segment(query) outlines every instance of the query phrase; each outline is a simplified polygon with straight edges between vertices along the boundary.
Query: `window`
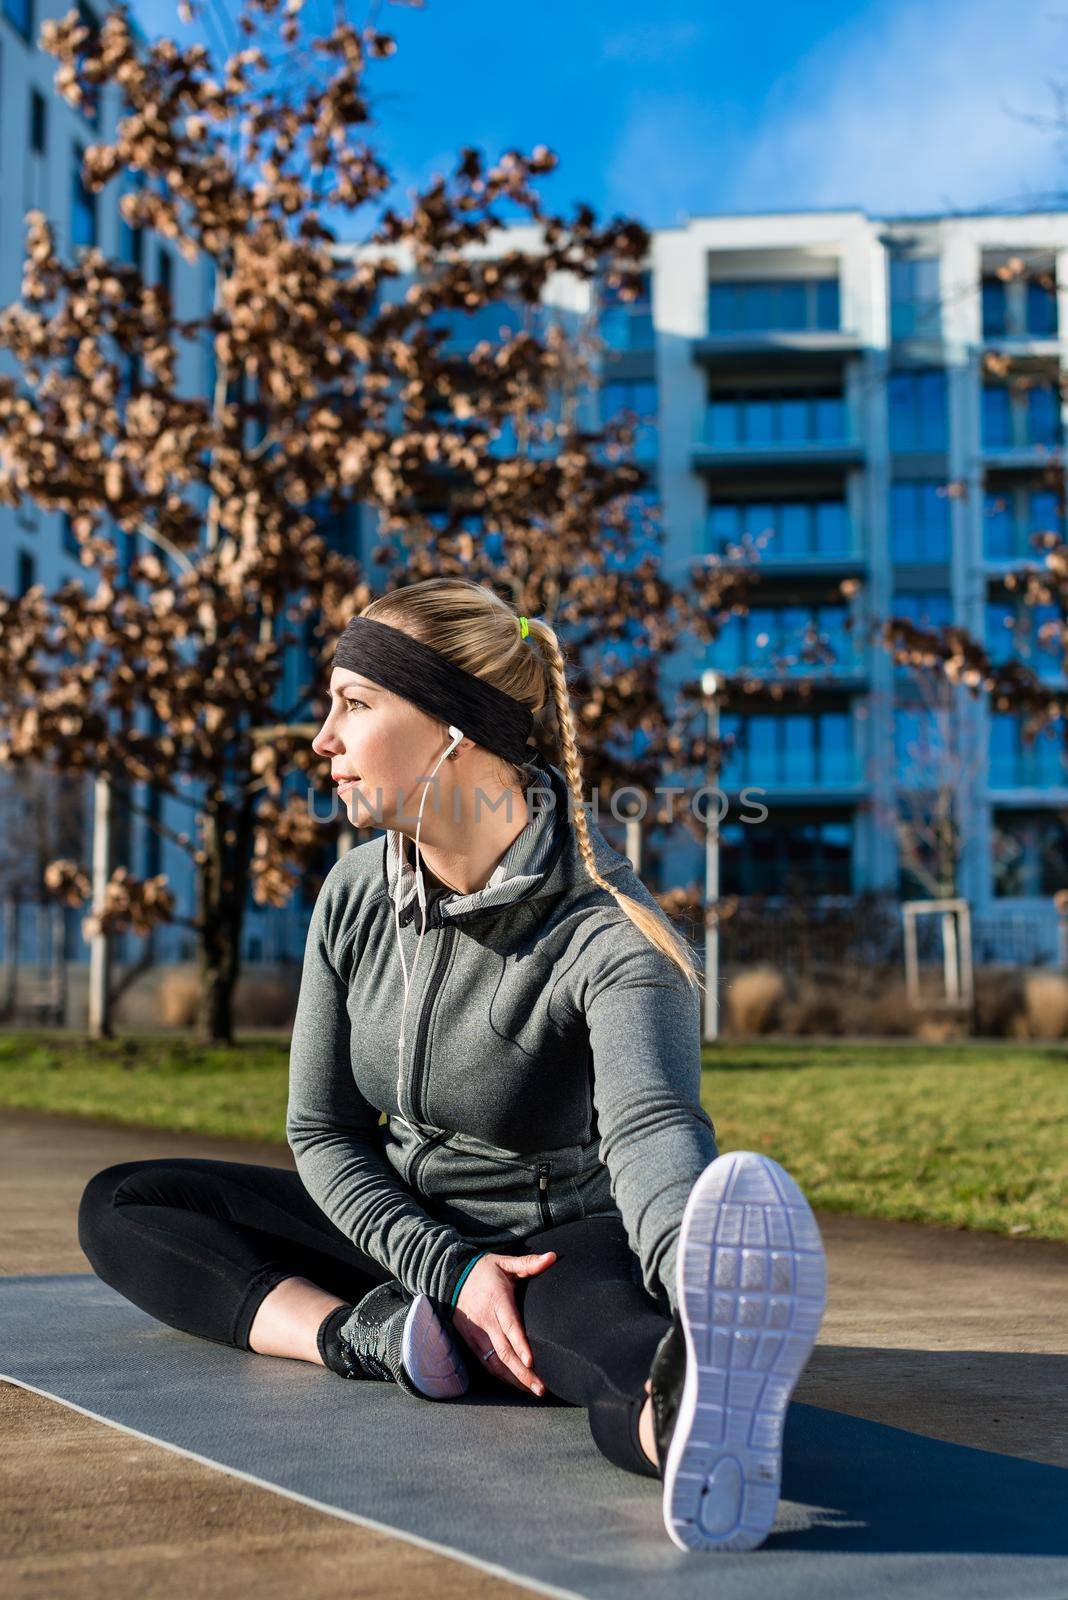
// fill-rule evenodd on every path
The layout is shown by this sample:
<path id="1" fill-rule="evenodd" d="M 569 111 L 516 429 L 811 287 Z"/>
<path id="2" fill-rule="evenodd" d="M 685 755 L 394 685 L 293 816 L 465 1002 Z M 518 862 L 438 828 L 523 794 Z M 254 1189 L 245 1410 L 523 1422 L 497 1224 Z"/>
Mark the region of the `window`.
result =
<path id="1" fill-rule="evenodd" d="M 32 552 L 20 549 L 17 556 L 17 592 L 20 598 L 35 584 L 35 560 Z"/>
<path id="2" fill-rule="evenodd" d="M 458 351 L 471 349 L 482 340 L 496 345 L 513 337 L 525 327 L 528 313 L 535 321 L 538 308 L 524 306 L 516 302 L 501 300 L 467 311 L 460 309 L 444 309 L 437 311 L 427 324 L 428 328 L 443 328 L 446 336 L 442 349 Z"/>
<path id="3" fill-rule="evenodd" d="M 891 596 L 891 615 L 908 620 L 916 627 L 935 632 L 949 625 L 953 619 L 952 599 L 947 591 L 899 590 Z M 915 669 L 904 663 L 895 663 L 894 670 L 898 685 L 915 684 Z"/>
<path id="4" fill-rule="evenodd" d="M 1028 334 L 1037 337 L 1057 337 L 1058 329 L 1056 287 L 1051 274 L 1049 278 L 1028 279 L 1026 286 L 1026 327 Z"/>
<path id="5" fill-rule="evenodd" d="M 30 120 L 29 139 L 30 149 L 36 154 L 45 154 L 47 147 L 47 103 L 44 96 L 35 88 L 30 89 Z"/>
<path id="6" fill-rule="evenodd" d="M 726 673 L 746 669 L 772 676 L 788 674 L 805 677 L 854 670 L 856 661 L 852 636 L 846 625 L 849 615 L 847 606 L 810 604 L 778 606 L 751 606 L 747 616 L 732 615 L 710 648 L 711 664 Z M 833 652 L 833 659 L 827 660 L 827 651 Z"/>
<path id="7" fill-rule="evenodd" d="M 603 284 L 600 291 L 600 313 L 598 325 L 600 335 L 610 348 L 617 351 L 640 350 L 652 350 L 654 343 L 654 335 L 651 298 L 651 273 L 642 274 L 643 288 L 638 298 L 629 302 L 620 299 L 617 292 Z"/>
<path id="8" fill-rule="evenodd" d="M 1054 384 L 1040 383 L 1013 392 L 1006 384 L 987 383 L 982 388 L 982 446 L 988 450 L 1035 447 L 1057 447 L 1061 439 L 1060 412 L 1060 397 Z"/>
<path id="9" fill-rule="evenodd" d="M 119 242 L 119 259 L 124 263 L 135 266 L 139 272 L 143 272 L 144 233 L 142 227 L 132 227 L 122 215 L 120 205 Z M 126 174 L 123 181 L 122 195 L 136 194 L 144 188 L 145 177 L 142 172 Z"/>
<path id="10" fill-rule="evenodd" d="M 891 487 L 890 508 L 892 560 L 904 564 L 939 564 L 949 562 L 951 532 L 949 499 L 942 484 L 933 480 L 895 480 Z"/>
<path id="11" fill-rule="evenodd" d="M 1023 398 L 1026 418 L 1025 439 L 1028 444 L 1054 446 L 1060 444 L 1060 396 L 1052 384 L 1038 384 L 1025 391 Z"/>
<path id="12" fill-rule="evenodd" d="M 648 381 L 612 382 L 604 384 L 601 390 L 601 416 L 603 425 L 614 419 L 623 420 L 627 413 L 634 414 L 629 418 L 634 428 L 634 453 L 636 457 L 648 457 L 656 454 L 658 446 L 658 430 L 657 425 L 658 395 L 656 382 Z"/>
<path id="13" fill-rule="evenodd" d="M 985 448 L 1007 448 L 1013 444 L 1013 435 L 1011 397 L 1008 388 L 1003 385 L 985 384 L 982 391 L 982 413 L 981 422 L 982 442 Z"/>
<path id="14" fill-rule="evenodd" d="M 1063 753 L 1063 730 L 1056 723 L 1036 735 L 1030 744 L 1024 743 L 1021 719 L 1011 713 L 993 712 L 990 717 L 989 760 L 989 786 L 994 789 L 1006 789 L 1022 787 L 1060 787 L 1068 780 Z"/>
<path id="15" fill-rule="evenodd" d="M 29 42 L 33 42 L 34 24 L 34 13 L 33 0 L 2 0 L 3 14 L 20 35 Z"/>
<path id="16" fill-rule="evenodd" d="M 1046 490 L 1005 489 L 996 491 L 987 491 L 984 497 L 984 556 L 990 560 L 1039 559 L 1040 552 L 1030 542 L 1034 534 L 1044 532 L 1062 533 L 1062 522 L 1056 494 Z"/>
<path id="17" fill-rule="evenodd" d="M 891 374 L 889 381 L 890 444 L 893 452 L 928 452 L 945 450 L 947 440 L 947 407 L 945 374 L 940 368 L 924 371 L 898 371 Z"/>
<path id="18" fill-rule="evenodd" d="M 767 538 L 758 544 L 759 556 L 764 562 L 809 557 L 842 557 L 853 550 L 846 503 L 835 498 L 810 501 L 714 501 L 708 509 L 708 549 L 720 552 L 748 537 L 756 544 L 760 534 L 767 533 Z"/>
<path id="19" fill-rule="evenodd" d="M 157 284 L 166 291 L 169 296 L 173 296 L 173 256 L 166 248 L 160 247 L 158 251 L 157 262 Z"/>
<path id="20" fill-rule="evenodd" d="M 775 816 L 757 824 L 725 823 L 721 828 L 721 885 L 725 895 L 781 894 L 850 894 L 852 887 L 853 822 L 846 817 L 815 821 L 805 818 L 782 820 Z"/>
<path id="21" fill-rule="evenodd" d="M 89 31 L 89 36 L 76 61 L 76 68 L 80 69 L 82 63 L 88 54 L 95 51 L 100 33 L 100 23 L 96 14 L 85 0 L 77 0 L 77 8 L 79 20 Z M 81 80 L 83 99 L 80 109 L 83 116 L 95 128 L 99 126 L 99 118 L 101 89 L 99 85 Z"/>
<path id="22" fill-rule="evenodd" d="M 982 281 L 982 330 L 984 338 L 994 337 L 1005 334 L 1007 330 L 1007 286 L 1005 281 L 997 277 L 984 277 Z"/>
<path id="23" fill-rule="evenodd" d="M 1056 287 L 1052 270 L 1035 272 L 1033 276 L 1002 279 L 993 275 L 984 277 L 982 284 L 982 328 L 984 338 L 1017 337 L 1056 338 L 1058 330 Z"/>
<path id="24" fill-rule="evenodd" d="M 893 615 L 906 618 L 917 626 L 932 630 L 947 626 L 952 620 L 952 601 L 948 591 L 895 591 L 891 603 Z"/>
<path id="25" fill-rule="evenodd" d="M 804 391 L 727 393 L 713 395 L 708 408 L 706 432 L 712 446 L 778 447 L 785 445 L 819 443 L 840 444 L 848 441 L 849 430 L 844 396 L 839 390 L 813 389 Z"/>
<path id="26" fill-rule="evenodd" d="M 943 730 L 937 714 L 929 708 L 920 706 L 897 706 L 893 713 L 896 781 L 900 788 L 913 791 L 938 788 L 940 780 L 940 769 L 946 755 L 943 738 Z"/>
<path id="27" fill-rule="evenodd" d="M 890 259 L 891 336 L 894 340 L 913 337 L 938 339 L 941 331 L 939 270 L 938 257 L 906 257 L 893 254 Z"/>
<path id="28" fill-rule="evenodd" d="M 838 329 L 840 322 L 839 282 L 836 277 L 823 279 L 796 279 L 712 282 L 709 287 L 708 324 L 710 334 Z"/>
<path id="29" fill-rule="evenodd" d="M 1049 640 L 1039 638 L 1040 630 L 1048 623 L 1059 624 L 1059 612 L 1053 604 L 1030 606 L 1016 596 L 1008 598 L 999 597 L 987 600 L 985 608 L 986 648 L 993 662 L 1000 663 L 1015 659 L 1027 663 L 1041 676 L 1057 676 L 1062 672 L 1063 654 L 1056 631 Z"/>
<path id="30" fill-rule="evenodd" d="M 1068 887 L 1068 826 L 1059 814 L 1041 811 L 995 811 L 993 815 L 993 879 L 995 896 L 1050 896 Z"/>
<path id="31" fill-rule="evenodd" d="M 818 712 L 756 713 L 745 716 L 730 712 L 721 718 L 721 735 L 737 737 L 730 755 L 726 758 L 721 778 L 724 789 L 736 789 L 748 785 L 771 788 L 779 787 L 852 784 L 857 780 L 850 713 L 843 711 Z"/>
<path id="32" fill-rule="evenodd" d="M 73 152 L 71 203 L 71 248 L 96 246 L 97 241 L 97 196 L 85 187 L 82 170 L 84 150 L 76 145 Z"/>

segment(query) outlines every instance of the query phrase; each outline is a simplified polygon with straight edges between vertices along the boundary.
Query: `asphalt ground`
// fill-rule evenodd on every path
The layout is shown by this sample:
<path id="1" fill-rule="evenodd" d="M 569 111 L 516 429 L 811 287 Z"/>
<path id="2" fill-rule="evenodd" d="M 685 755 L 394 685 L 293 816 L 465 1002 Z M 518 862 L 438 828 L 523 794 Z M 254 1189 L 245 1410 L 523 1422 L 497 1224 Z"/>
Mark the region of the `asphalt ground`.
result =
<path id="1" fill-rule="evenodd" d="M 341 1520 L 105 1425 L 42 1396 L 5 1383 L 0 1388 L 0 1593 L 22 1600 L 136 1600 L 207 1594 L 225 1600 L 271 1600 L 299 1592 L 313 1600 L 335 1600 L 340 1582 L 368 1595 L 391 1597 L 432 1590 L 436 1600 L 506 1600 L 531 1591 L 416 1545 Z M 1068 1468 L 1068 1244 L 819 1213 L 829 1264 L 829 1303 L 818 1344 L 795 1392 L 794 1399 L 943 1440 Z M 73 1118 L 7 1110 L 0 1124 L 0 1275 L 89 1272 L 76 1237 L 76 1207 L 87 1178 L 113 1162 L 174 1154 L 293 1166 L 287 1147 L 100 1125 Z"/>

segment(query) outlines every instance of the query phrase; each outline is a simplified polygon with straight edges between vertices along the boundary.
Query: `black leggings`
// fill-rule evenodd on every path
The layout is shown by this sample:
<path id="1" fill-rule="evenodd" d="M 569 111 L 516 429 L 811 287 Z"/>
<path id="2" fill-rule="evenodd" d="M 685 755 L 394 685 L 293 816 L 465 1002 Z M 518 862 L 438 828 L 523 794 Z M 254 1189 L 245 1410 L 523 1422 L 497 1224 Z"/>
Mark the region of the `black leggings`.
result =
<path id="1" fill-rule="evenodd" d="M 350 1303 L 391 1274 L 355 1247 L 310 1197 L 295 1170 L 190 1157 L 121 1162 L 94 1175 L 83 1192 L 78 1215 L 79 1241 L 96 1274 L 140 1308 L 175 1329 L 248 1351 L 253 1318 L 267 1293 L 286 1277 L 301 1275 Z M 537 1231 L 508 1244 L 488 1246 L 497 1254 L 556 1250 L 558 1259 L 536 1276 L 516 1281 L 516 1302 L 546 1394 L 587 1409 L 592 1438 L 608 1460 L 628 1471 L 655 1478 L 660 1475 L 638 1443 L 637 1424 L 653 1354 L 671 1320 L 643 1286 L 640 1268 L 619 1218 L 591 1217 Z M 472 1374 L 472 1388 L 516 1389 L 485 1371 L 456 1335 Z"/>

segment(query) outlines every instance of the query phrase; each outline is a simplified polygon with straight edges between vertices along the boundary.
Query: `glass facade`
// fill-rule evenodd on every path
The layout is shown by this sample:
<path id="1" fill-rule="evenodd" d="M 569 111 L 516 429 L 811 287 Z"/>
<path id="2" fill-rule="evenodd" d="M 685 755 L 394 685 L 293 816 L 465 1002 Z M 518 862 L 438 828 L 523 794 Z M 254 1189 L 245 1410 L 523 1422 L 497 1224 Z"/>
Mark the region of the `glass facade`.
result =
<path id="1" fill-rule="evenodd" d="M 818 330 L 837 330 L 840 324 L 839 282 L 836 277 L 810 280 L 796 279 L 712 282 L 709 287 L 708 310 L 708 329 L 710 334 Z"/>
<path id="2" fill-rule="evenodd" d="M 34 30 L 34 11 L 33 0 L 2 0 L 3 15 L 27 42 L 33 38 Z"/>
<path id="3" fill-rule="evenodd" d="M 31 88 L 30 95 L 29 126 L 29 139 L 30 149 L 37 154 L 45 154 L 47 147 L 47 100 L 36 88 Z"/>
<path id="4" fill-rule="evenodd" d="M 1052 491 L 1007 488 L 984 493 L 983 549 L 987 560 L 1041 559 L 1041 553 L 1031 543 L 1032 535 L 1042 532 L 1053 532 L 1063 536 L 1063 521 L 1058 508 L 1057 495 Z"/>
<path id="5" fill-rule="evenodd" d="M 724 765 L 721 780 L 725 789 L 737 789 L 747 785 L 772 788 L 844 785 L 856 783 L 858 776 L 853 744 L 851 715 L 846 711 L 795 711 L 772 713 L 759 712 L 745 716 L 729 712 L 721 718 L 721 735 L 736 735 L 736 742 Z"/>
<path id="6" fill-rule="evenodd" d="M 891 338 L 895 340 L 912 337 L 938 339 L 941 332 L 941 317 L 939 261 L 937 257 L 910 257 L 891 255 L 890 263 Z"/>
<path id="7" fill-rule="evenodd" d="M 73 163 L 71 177 L 71 248 L 83 246 L 91 247 L 97 245 L 97 196 L 88 190 L 83 181 L 82 170 L 84 150 L 76 145 L 73 152 Z"/>
<path id="8" fill-rule="evenodd" d="M 1062 671 L 1063 652 L 1056 635 L 1048 642 L 1039 637 L 1042 626 L 1048 623 L 1058 624 L 1059 612 L 1054 605 L 1027 606 L 1019 596 L 988 599 L 985 606 L 985 641 L 987 652 L 996 664 L 1016 659 L 1027 663 L 1042 677 L 1058 676 Z"/>
<path id="9" fill-rule="evenodd" d="M 603 426 L 612 420 L 629 420 L 634 430 L 633 454 L 640 459 L 655 457 L 658 451 L 658 390 L 654 380 L 606 382 L 601 388 L 601 421 Z"/>
<path id="10" fill-rule="evenodd" d="M 892 614 L 909 620 L 919 627 L 935 630 L 948 625 L 952 620 L 952 602 L 950 594 L 943 590 L 896 590 L 891 599 Z"/>
<path id="11" fill-rule="evenodd" d="M 948 420 L 946 378 L 943 369 L 893 371 L 888 380 L 888 399 L 890 442 L 891 451 L 897 453 L 940 452 L 946 450 L 948 439 Z"/>
<path id="12" fill-rule="evenodd" d="M 815 388 L 801 391 L 732 393 L 716 394 L 707 407 L 705 440 L 714 447 L 749 446 L 786 446 L 802 444 L 836 444 L 848 442 L 850 431 L 844 394 L 831 389 Z"/>
<path id="13" fill-rule="evenodd" d="M 710 649 L 711 665 L 725 672 L 736 672 L 744 668 L 769 675 L 819 676 L 856 670 L 857 658 L 852 635 L 845 625 L 850 615 L 847 606 L 823 604 L 781 606 L 751 606 L 746 616 L 732 616 Z M 834 659 L 826 660 L 828 650 Z"/>
<path id="14" fill-rule="evenodd" d="M 1061 815 L 1050 811 L 996 810 L 993 815 L 992 837 L 993 851 L 993 890 L 996 897 L 1050 896 L 1068 887 L 1068 825 Z"/>
<path id="15" fill-rule="evenodd" d="M 952 761 L 954 750 L 946 742 L 947 731 L 944 719 L 927 706 L 905 705 L 894 708 L 894 748 L 896 781 L 900 788 L 912 791 L 938 789 L 951 780 L 952 772 L 946 761 Z"/>
<path id="16" fill-rule="evenodd" d="M 943 483 L 933 480 L 902 480 L 892 482 L 890 493 L 891 558 L 895 563 L 920 565 L 948 563 L 950 559 L 951 537 L 951 504 Z"/>
<path id="17" fill-rule="evenodd" d="M 1023 739 L 1021 718 L 1009 713 L 992 712 L 990 716 L 988 785 L 992 789 L 1007 789 L 1027 787 L 1051 787 L 1064 785 L 1068 774 L 1064 757 L 1063 730 L 1056 724 L 1040 732 L 1029 745 Z"/>
<path id="18" fill-rule="evenodd" d="M 36 580 L 35 558 L 31 552 L 20 549 L 17 556 L 17 594 L 21 599 L 34 584 Z"/>
<path id="19" fill-rule="evenodd" d="M 775 501 L 719 501 L 708 506 L 706 547 L 712 552 L 721 553 L 745 540 L 756 542 L 767 535 L 758 545 L 761 559 L 771 561 L 809 557 L 830 559 L 849 556 L 854 550 L 846 503 L 837 499 L 785 500 Z"/>
<path id="20" fill-rule="evenodd" d="M 643 292 L 637 299 L 628 302 L 621 300 L 616 292 L 607 285 L 602 285 L 599 292 L 600 310 L 598 321 L 599 335 L 611 349 L 617 351 L 652 350 L 655 342 L 651 297 L 651 276 L 648 272 L 643 275 Z"/>
<path id="21" fill-rule="evenodd" d="M 988 383 L 983 385 L 981 422 L 982 444 L 986 451 L 1041 446 L 1053 448 L 1061 442 L 1060 401 L 1055 385 L 1048 383 L 1038 383 L 1014 392 L 1004 383 Z"/>
<path id="22" fill-rule="evenodd" d="M 1040 274 L 1025 280 L 1008 281 L 995 276 L 986 276 L 982 282 L 982 329 L 984 338 L 1011 337 L 1056 338 L 1058 331 L 1056 290 L 1050 274 Z"/>
<path id="23" fill-rule="evenodd" d="M 774 812 L 765 821 L 752 824 L 724 822 L 720 830 L 721 849 L 720 860 L 721 888 L 724 895 L 850 894 L 852 890 L 853 825 L 850 818 L 778 820 Z"/>

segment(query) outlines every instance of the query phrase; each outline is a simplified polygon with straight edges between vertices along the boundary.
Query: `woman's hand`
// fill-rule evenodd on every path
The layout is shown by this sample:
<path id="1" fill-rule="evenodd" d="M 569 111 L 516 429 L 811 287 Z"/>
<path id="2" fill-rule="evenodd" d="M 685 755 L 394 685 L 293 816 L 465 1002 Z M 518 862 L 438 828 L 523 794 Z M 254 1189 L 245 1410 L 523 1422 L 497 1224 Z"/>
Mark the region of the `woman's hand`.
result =
<path id="1" fill-rule="evenodd" d="M 545 1386 L 533 1371 L 533 1358 L 515 1303 L 514 1279 L 534 1276 L 553 1264 L 557 1253 L 550 1251 L 519 1256 L 488 1254 L 477 1260 L 463 1283 L 453 1314 L 453 1326 L 486 1369 L 515 1386 L 542 1395 Z M 481 1359 L 491 1346 L 495 1353 L 487 1360 Z"/>

